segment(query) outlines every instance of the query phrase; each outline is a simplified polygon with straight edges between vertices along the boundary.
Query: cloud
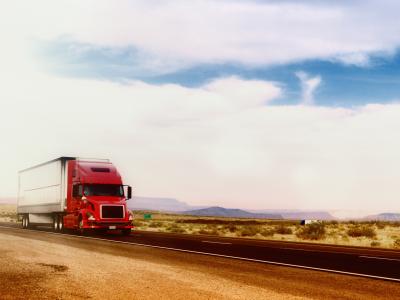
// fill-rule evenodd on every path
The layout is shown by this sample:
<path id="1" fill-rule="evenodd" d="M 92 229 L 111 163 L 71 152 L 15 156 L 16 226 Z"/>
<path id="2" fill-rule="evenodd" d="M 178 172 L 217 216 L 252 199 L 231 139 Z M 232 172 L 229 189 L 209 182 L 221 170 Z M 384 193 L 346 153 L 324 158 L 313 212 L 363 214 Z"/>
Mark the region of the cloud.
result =
<path id="1" fill-rule="evenodd" d="M 365 1 L 330 3 L 315 1 L 274 1 L 270 2 L 254 1 L 166 1 L 117 1 L 52 1 L 41 0 L 30 3 L 16 1 L 3 3 L 0 12 L 2 25 L 0 31 L 3 38 L 19 36 L 51 42 L 56 42 L 61 38 L 65 38 L 84 48 L 101 49 L 133 49 L 138 58 L 133 60 L 131 67 L 148 72 L 163 74 L 202 64 L 225 63 L 236 63 L 251 67 L 263 65 L 283 64 L 312 59 L 322 59 L 360 66 L 367 65 L 369 56 L 375 53 L 391 53 L 400 46 L 399 32 L 400 20 L 396 13 L 400 8 L 399 1 Z"/>
<path id="2" fill-rule="evenodd" d="M 310 105 L 314 104 L 314 94 L 319 85 L 321 84 L 322 80 L 320 76 L 317 76 L 311 77 L 306 73 L 302 71 L 300 71 L 295 73 L 295 74 L 299 79 L 301 83 L 302 93 L 302 103 L 306 105 Z"/>
<path id="3" fill-rule="evenodd" d="M 0 77 L 3 87 L 0 91 L 0 135 L 2 139 L 0 154 L 3 158 L 0 173 L 2 188 L 0 196 L 13 196 L 16 191 L 17 170 L 62 155 L 96 156 L 110 158 L 120 169 L 126 181 L 134 186 L 136 195 L 163 196 L 175 197 L 196 204 L 215 204 L 233 207 L 254 208 L 357 209 L 361 206 L 369 210 L 398 210 L 396 196 L 400 169 L 400 162 L 397 158 L 400 148 L 396 138 L 400 129 L 400 104 L 370 105 L 349 109 L 299 105 L 292 106 L 268 105 L 283 93 L 280 85 L 272 82 L 245 80 L 237 77 L 219 78 L 197 88 L 189 88 L 174 84 L 156 85 L 135 81 L 122 84 L 105 81 L 53 77 L 33 72 L 19 73 L 19 78 L 1 72 Z"/>

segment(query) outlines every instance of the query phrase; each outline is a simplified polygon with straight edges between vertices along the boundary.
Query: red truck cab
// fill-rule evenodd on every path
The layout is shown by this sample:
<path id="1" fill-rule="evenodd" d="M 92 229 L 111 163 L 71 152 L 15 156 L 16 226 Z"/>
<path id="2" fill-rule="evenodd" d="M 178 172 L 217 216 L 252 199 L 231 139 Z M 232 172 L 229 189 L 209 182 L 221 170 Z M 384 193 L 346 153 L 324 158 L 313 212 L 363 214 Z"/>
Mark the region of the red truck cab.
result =
<path id="1" fill-rule="evenodd" d="M 124 234 L 130 234 L 132 226 L 133 217 L 127 206 L 126 200 L 131 199 L 131 187 L 123 185 L 122 179 L 117 169 L 107 160 L 102 161 L 96 160 L 92 161 L 88 160 L 69 160 L 67 170 L 67 195 L 65 213 L 61 222 L 65 228 L 76 229 L 82 232 L 90 229 L 102 231 L 113 230 L 120 230 Z"/>

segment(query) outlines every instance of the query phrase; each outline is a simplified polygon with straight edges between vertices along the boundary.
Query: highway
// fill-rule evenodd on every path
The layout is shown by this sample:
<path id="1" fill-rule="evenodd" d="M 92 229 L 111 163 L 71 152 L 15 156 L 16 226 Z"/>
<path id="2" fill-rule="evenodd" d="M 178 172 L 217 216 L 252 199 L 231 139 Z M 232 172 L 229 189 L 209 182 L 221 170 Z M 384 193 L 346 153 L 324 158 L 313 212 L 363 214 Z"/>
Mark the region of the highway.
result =
<path id="1" fill-rule="evenodd" d="M 91 235 L 81 237 L 87 239 L 104 240 L 126 244 L 171 250 L 172 251 L 189 252 L 198 254 L 224 257 L 241 260 L 292 267 L 365 277 L 381 280 L 400 282 L 400 251 L 370 248 L 351 247 L 304 243 L 300 243 L 234 238 L 225 238 L 212 236 L 162 233 L 143 231 L 133 231 L 131 235 L 127 237 L 114 233 L 103 235 Z M 20 224 L 10 223 L 0 223 L 0 227 L 8 227 L 19 228 Z M 41 227 L 35 230 L 52 231 L 48 228 Z"/>

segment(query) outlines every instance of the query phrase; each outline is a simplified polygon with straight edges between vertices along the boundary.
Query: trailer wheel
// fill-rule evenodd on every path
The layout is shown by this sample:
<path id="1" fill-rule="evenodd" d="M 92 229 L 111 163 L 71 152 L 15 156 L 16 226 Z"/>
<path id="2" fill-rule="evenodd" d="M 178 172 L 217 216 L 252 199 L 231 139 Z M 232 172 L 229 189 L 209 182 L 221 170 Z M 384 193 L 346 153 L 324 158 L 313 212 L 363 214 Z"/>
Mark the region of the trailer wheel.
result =
<path id="1" fill-rule="evenodd" d="M 26 218 L 24 214 L 22 217 L 22 228 L 25 229 L 26 229 L 26 221 L 25 220 Z"/>
<path id="2" fill-rule="evenodd" d="M 56 232 L 58 231 L 58 215 L 54 215 L 53 218 L 53 231 Z"/>
<path id="3" fill-rule="evenodd" d="M 59 215 L 58 220 L 58 230 L 61 232 L 63 232 L 63 216 L 61 215 Z"/>
<path id="4" fill-rule="evenodd" d="M 29 219 L 29 215 L 25 215 L 25 228 L 27 229 L 31 227 Z"/>

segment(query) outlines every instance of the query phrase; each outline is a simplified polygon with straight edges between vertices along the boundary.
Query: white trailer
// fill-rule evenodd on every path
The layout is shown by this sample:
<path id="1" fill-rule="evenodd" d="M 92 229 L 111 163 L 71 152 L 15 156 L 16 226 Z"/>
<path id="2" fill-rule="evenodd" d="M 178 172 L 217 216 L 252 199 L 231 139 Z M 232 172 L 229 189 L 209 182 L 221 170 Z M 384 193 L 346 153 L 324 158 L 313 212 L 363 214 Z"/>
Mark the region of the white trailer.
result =
<path id="1" fill-rule="evenodd" d="M 49 224 L 53 223 L 53 214 L 56 213 L 64 212 L 66 204 L 67 192 L 67 161 L 75 159 L 71 157 L 62 157 L 51 161 L 26 169 L 19 172 L 19 184 L 17 208 L 18 215 L 22 217 L 24 223 L 24 227 L 28 227 L 31 224 Z"/>

